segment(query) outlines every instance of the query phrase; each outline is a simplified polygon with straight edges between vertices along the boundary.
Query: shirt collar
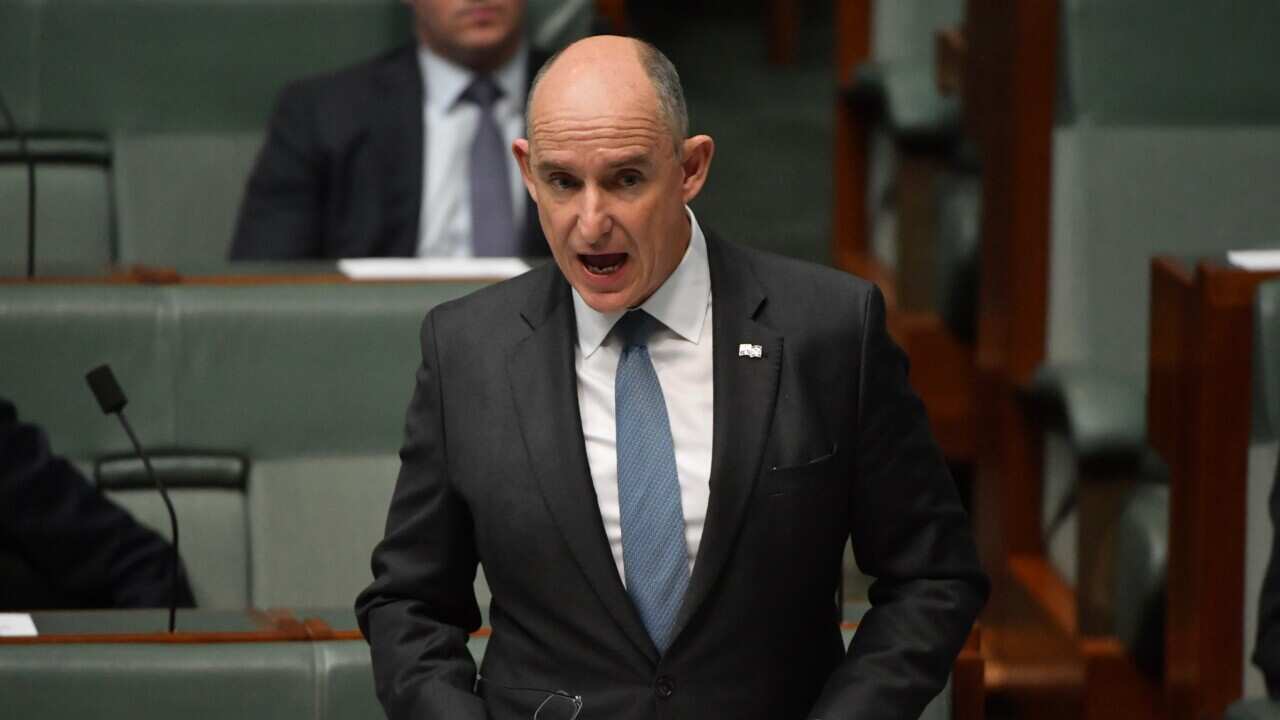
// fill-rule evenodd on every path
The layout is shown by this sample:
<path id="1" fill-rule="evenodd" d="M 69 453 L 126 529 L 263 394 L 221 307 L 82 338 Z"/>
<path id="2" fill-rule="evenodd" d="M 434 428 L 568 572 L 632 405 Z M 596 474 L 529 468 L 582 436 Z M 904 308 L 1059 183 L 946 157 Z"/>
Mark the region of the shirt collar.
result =
<path id="1" fill-rule="evenodd" d="M 428 106 L 448 111 L 452 109 L 476 75 L 473 71 L 435 53 L 425 46 L 419 46 L 418 60 L 424 85 L 424 97 Z M 490 76 L 503 92 L 502 101 L 512 101 L 512 106 L 522 112 L 525 100 L 527 67 L 528 61 L 526 48 L 522 45 L 515 53 L 512 58 L 494 71 Z"/>
<path id="2" fill-rule="evenodd" d="M 700 342 L 705 325 L 706 309 L 711 297 L 711 285 L 705 237 L 692 210 L 686 206 L 691 228 L 691 234 L 687 250 L 679 265 L 661 286 L 640 307 L 685 340 L 696 344 Z M 604 342 L 613 326 L 625 311 L 601 313 L 591 308 L 574 288 L 572 292 L 580 348 L 584 357 L 590 357 Z"/>

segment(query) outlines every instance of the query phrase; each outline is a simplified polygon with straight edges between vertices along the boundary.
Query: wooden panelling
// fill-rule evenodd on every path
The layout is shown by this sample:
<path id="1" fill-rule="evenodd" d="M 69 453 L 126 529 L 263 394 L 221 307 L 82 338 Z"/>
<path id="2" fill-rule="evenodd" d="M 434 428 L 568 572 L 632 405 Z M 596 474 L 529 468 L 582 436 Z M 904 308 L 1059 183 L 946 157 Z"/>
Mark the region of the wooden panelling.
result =
<path id="1" fill-rule="evenodd" d="M 1239 610 L 1243 605 L 1247 462 L 1251 418 L 1253 341 L 1253 300 L 1257 284 L 1280 274 L 1254 272 L 1203 261 L 1192 272 L 1172 258 L 1158 258 L 1153 261 L 1148 407 L 1149 440 L 1170 468 L 1170 538 L 1165 638 L 1166 695 L 1170 717 L 1188 720 L 1219 716 L 1242 692 L 1243 622 Z"/>

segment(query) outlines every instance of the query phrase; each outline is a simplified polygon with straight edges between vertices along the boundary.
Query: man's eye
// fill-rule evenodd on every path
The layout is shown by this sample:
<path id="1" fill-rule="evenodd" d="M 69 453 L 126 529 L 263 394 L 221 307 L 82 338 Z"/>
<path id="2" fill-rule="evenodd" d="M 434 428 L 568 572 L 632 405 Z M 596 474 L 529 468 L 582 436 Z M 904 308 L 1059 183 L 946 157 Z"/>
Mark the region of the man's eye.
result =
<path id="1" fill-rule="evenodd" d="M 548 181 L 551 186 L 558 190 L 565 190 L 573 188 L 576 184 L 574 180 L 566 176 L 559 175 L 555 175 L 550 177 Z"/>
<path id="2" fill-rule="evenodd" d="M 618 179 L 619 185 L 625 188 L 634 187 L 640 184 L 643 178 L 639 173 L 633 172 L 627 172 L 621 174 Z"/>

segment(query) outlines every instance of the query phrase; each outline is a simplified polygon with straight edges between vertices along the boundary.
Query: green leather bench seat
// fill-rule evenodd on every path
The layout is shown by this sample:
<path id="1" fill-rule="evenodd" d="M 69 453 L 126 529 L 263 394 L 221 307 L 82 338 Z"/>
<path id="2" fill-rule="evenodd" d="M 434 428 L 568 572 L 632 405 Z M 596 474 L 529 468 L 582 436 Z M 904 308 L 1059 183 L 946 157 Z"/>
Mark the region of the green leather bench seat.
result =
<path id="1" fill-rule="evenodd" d="M 105 362 L 111 364 L 130 398 L 128 413 L 142 441 L 158 455 L 157 470 L 170 479 L 183 530 L 183 554 L 201 607 L 348 606 L 369 578 L 368 554 L 381 535 L 397 469 L 403 422 L 419 358 L 419 325 L 428 308 L 477 288 L 477 284 L 313 284 L 237 286 L 0 286 L 0 392 L 13 400 L 24 417 L 45 427 L 56 451 L 91 469 L 100 458 L 128 454 L 127 438 L 115 421 L 102 415 L 82 379 L 86 370 Z M 106 491 L 165 536 L 169 529 L 161 504 L 126 459 L 99 464 L 96 471 Z"/>
<path id="2" fill-rule="evenodd" d="M 375 697 L 368 648 L 363 641 L 218 643 L 204 644 L 53 644 L 4 647 L 0 654 L 0 695 L 3 699 L 6 718 L 137 720 L 197 717 L 206 720 L 287 720 L 374 719 L 384 717 Z"/>

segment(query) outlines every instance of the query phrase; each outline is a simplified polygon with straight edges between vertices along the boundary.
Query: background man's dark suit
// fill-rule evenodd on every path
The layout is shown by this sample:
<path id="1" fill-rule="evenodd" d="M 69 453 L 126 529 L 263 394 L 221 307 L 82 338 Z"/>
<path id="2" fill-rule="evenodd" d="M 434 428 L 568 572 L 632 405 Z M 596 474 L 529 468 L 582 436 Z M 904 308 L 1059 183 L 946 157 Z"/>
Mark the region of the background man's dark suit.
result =
<path id="1" fill-rule="evenodd" d="M 576 393 L 573 347 L 576 330 L 569 286 L 553 263 L 431 311 L 422 328 L 423 361 L 408 414 L 402 468 L 388 517 L 387 536 L 373 554 L 374 582 L 356 602 L 361 625 L 372 644 L 378 691 L 390 718 L 529 719 L 541 697 L 489 684 L 569 690 L 585 697 L 584 718 L 915 718 L 943 682 L 987 592 L 963 509 L 929 433 L 922 406 L 908 387 L 904 357 L 885 334 L 883 298 L 870 284 L 839 272 L 756 253 L 708 236 L 713 302 L 715 409 L 710 505 L 699 554 L 671 648 L 660 659 L 621 583 L 605 536 L 585 454 Z M 861 569 L 878 578 L 870 593 L 873 604 L 846 659 L 842 646 L 835 600 L 844 543 L 851 533 Z M 471 584 L 481 559 L 493 594 L 490 637 L 477 698 L 471 693 L 475 667 L 465 648 L 468 633 L 481 623 Z M 737 357 L 740 342 L 762 345 L 762 359 Z"/>
<path id="2" fill-rule="evenodd" d="M 424 137 L 424 88 L 417 55 L 417 45 L 402 47 L 363 64 L 289 85 L 280 95 L 264 143 L 247 186 L 230 251 L 232 260 L 412 256 L 417 253 L 422 196 Z M 547 255 L 547 247 L 537 222 L 536 210 L 530 204 L 521 242 L 527 256 Z M 545 56 L 530 56 L 530 73 L 536 71 Z"/>

